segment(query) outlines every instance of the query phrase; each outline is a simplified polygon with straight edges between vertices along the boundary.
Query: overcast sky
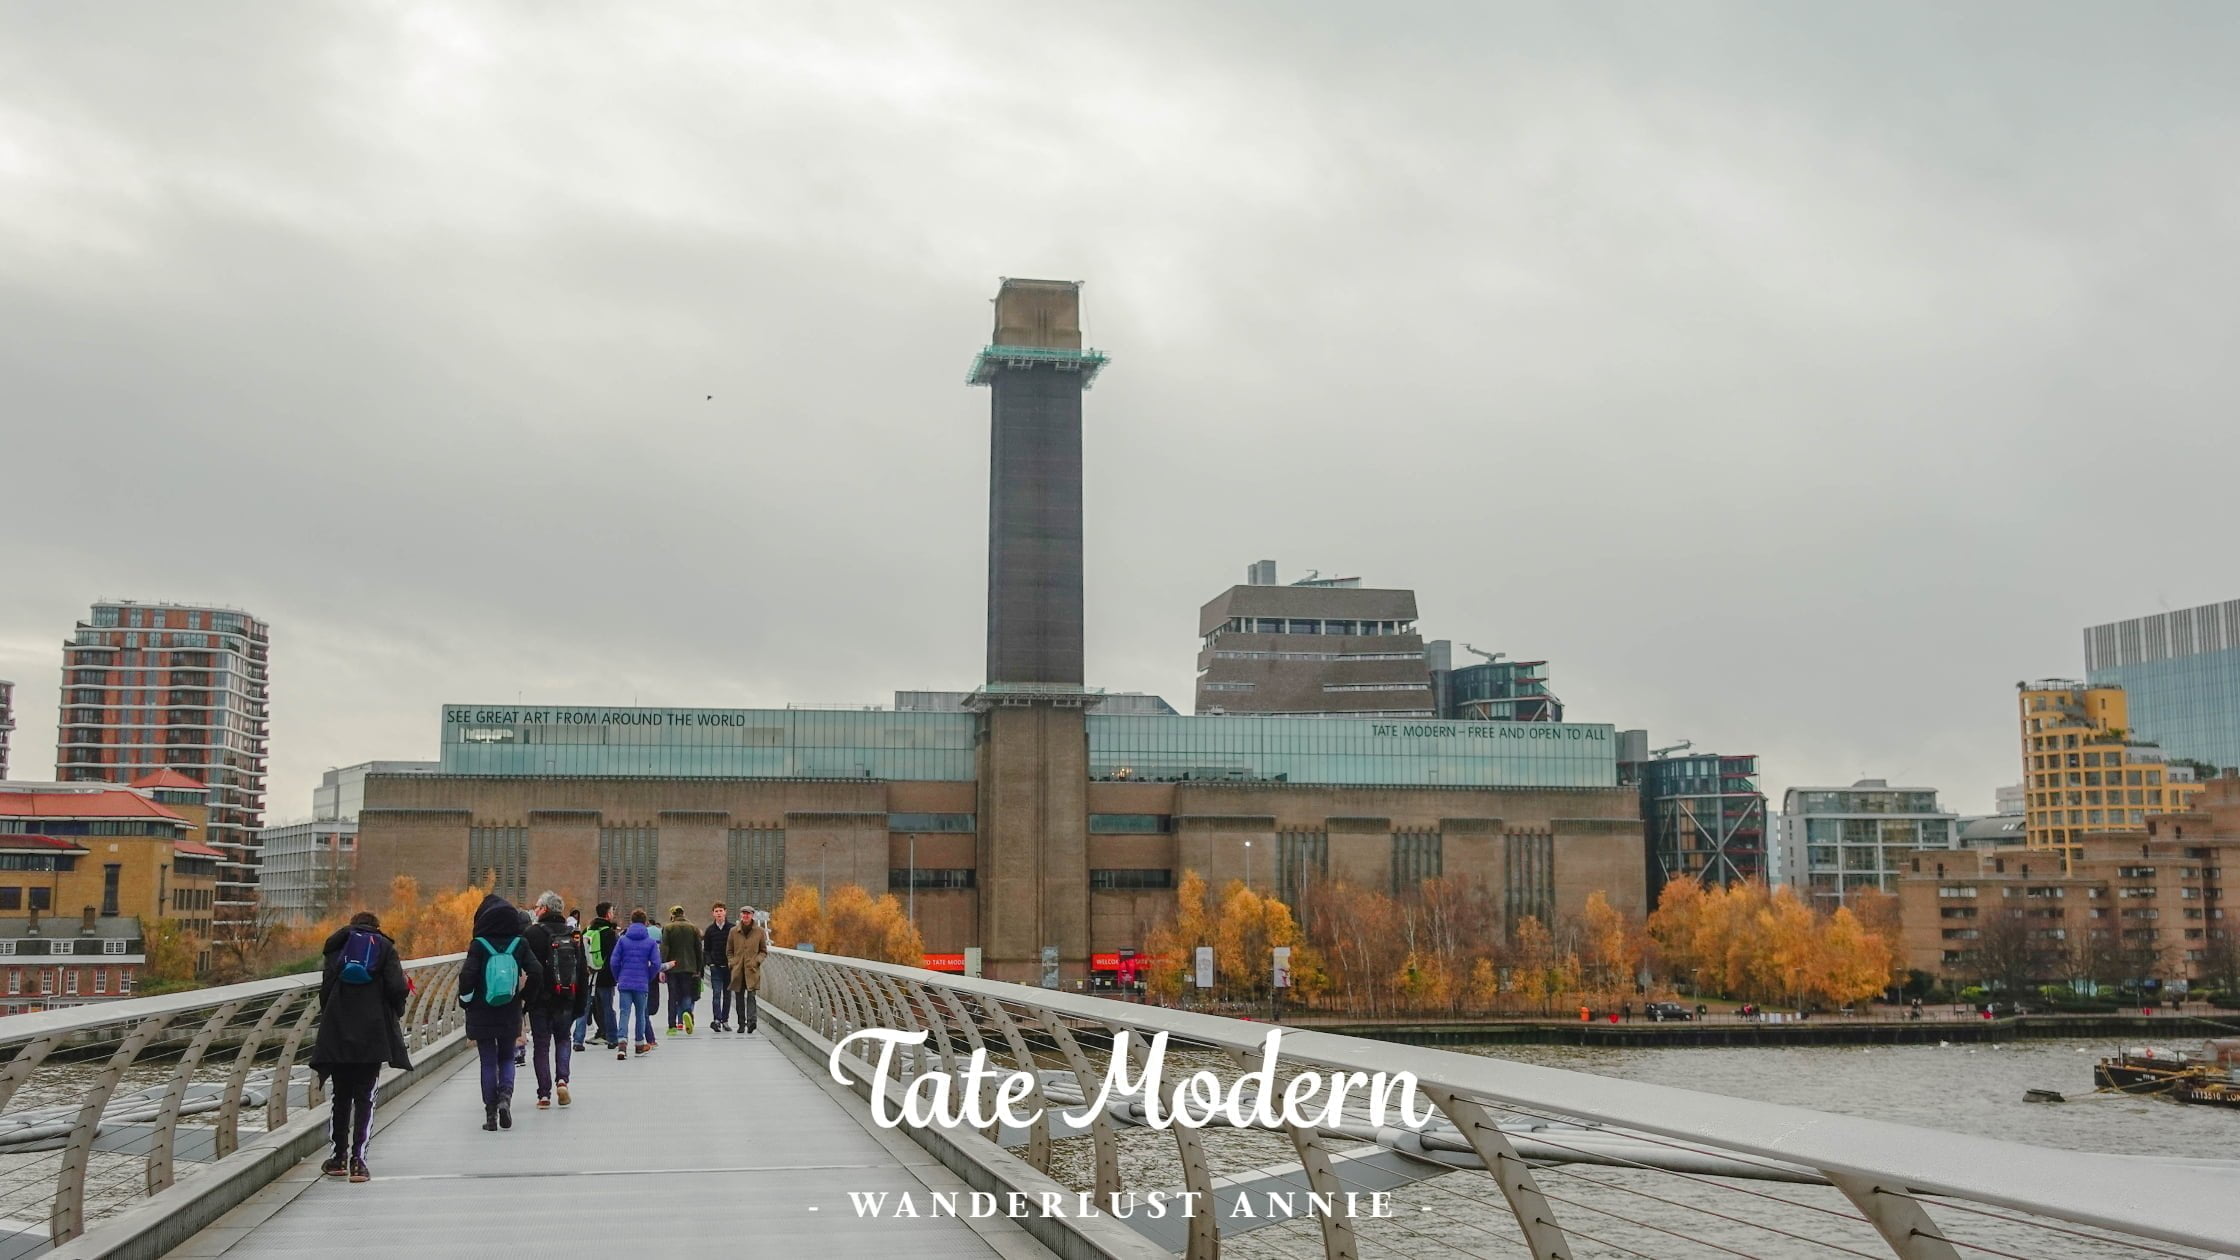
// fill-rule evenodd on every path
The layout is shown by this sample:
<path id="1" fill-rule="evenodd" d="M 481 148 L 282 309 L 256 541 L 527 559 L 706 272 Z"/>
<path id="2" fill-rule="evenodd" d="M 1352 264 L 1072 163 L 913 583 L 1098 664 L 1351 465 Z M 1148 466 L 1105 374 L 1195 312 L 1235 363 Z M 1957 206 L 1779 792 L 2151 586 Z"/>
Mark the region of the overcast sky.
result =
<path id="1" fill-rule="evenodd" d="M 1088 400 L 1089 681 L 1190 703 L 1197 608 L 1261 558 L 1418 590 L 1425 633 L 1545 659 L 1572 716 L 1763 757 L 1766 789 L 1879 775 L 1937 787 L 1966 812 L 2019 775 L 2013 683 L 2081 672 L 2081 626 L 2240 595 L 2232 554 L 2240 327 L 2240 10 L 2230 5 L 1368 4 L 1262 4 L 16 5 L 0 16 L 0 672 L 18 681 L 17 778 L 50 776 L 60 642 L 100 596 L 237 604 L 273 624 L 272 819 L 304 816 L 320 769 L 365 759 L 432 756 L 445 701 L 734 706 L 886 701 L 896 688 L 972 686 L 982 667 L 987 394 L 962 384 L 999 275 L 1080 279 L 1091 340 L 1114 360 Z"/>

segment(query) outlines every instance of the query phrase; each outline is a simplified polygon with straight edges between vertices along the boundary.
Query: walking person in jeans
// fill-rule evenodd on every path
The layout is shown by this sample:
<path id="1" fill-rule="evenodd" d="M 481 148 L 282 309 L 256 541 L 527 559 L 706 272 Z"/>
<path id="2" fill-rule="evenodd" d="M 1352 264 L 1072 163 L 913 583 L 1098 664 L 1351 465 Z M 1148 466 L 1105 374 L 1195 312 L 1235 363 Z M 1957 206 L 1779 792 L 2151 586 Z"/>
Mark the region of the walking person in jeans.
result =
<path id="1" fill-rule="evenodd" d="M 757 995 L 763 961 L 768 952 L 767 931 L 760 922 L 754 907 L 742 907 L 739 925 L 730 933 L 727 944 L 729 973 L 737 1029 L 743 1033 L 754 1033 L 758 1022 Z"/>
<path id="2" fill-rule="evenodd" d="M 474 935 L 459 973 L 459 1000 L 465 1008 L 465 1035 L 477 1045 L 486 1131 L 512 1128 L 511 1102 L 515 1078 L 515 1050 L 521 1039 L 524 1021 L 524 993 L 539 993 L 546 983 L 539 963 L 523 938 L 520 911 L 495 893 L 485 897 L 473 920 Z"/>
<path id="3" fill-rule="evenodd" d="M 589 983 L 583 945 L 562 911 L 562 897 L 548 890 L 537 898 L 538 915 L 525 937 L 546 977 L 545 986 L 531 992 L 527 1004 L 532 1043 L 531 1051 L 537 1080 L 537 1109 L 549 1109 L 555 1098 L 562 1107 L 572 1102 L 569 1089 L 573 1028 L 585 1005 Z"/>
<path id="4" fill-rule="evenodd" d="M 693 1029 L 693 1010 L 704 960 L 701 933 L 685 919 L 684 907 L 672 906 L 669 922 L 663 927 L 661 943 L 664 957 L 668 963 L 669 1029 L 689 1035 Z"/>
<path id="5" fill-rule="evenodd" d="M 712 1005 L 713 1029 L 720 1032 L 727 1029 L 731 1006 L 729 986 L 728 939 L 732 930 L 725 905 L 718 901 L 711 907 L 712 921 L 702 932 L 702 951 Z"/>
<path id="6" fill-rule="evenodd" d="M 595 1029 L 599 1039 L 614 1049 L 625 1037 L 617 1032 L 615 1009 L 615 974 L 612 967 L 612 955 L 620 937 L 620 929 L 614 918 L 612 903 L 601 902 L 595 907 L 593 920 L 583 930 L 583 943 L 595 982 L 589 1007 L 577 1021 L 573 1049 L 581 1051 L 588 1039 L 587 1033 Z"/>
<path id="7" fill-rule="evenodd" d="M 377 1078 L 384 1063 L 403 1071 L 411 1066 L 400 1021 L 407 1004 L 408 988 L 393 941 L 382 932 L 376 915 L 362 911 L 325 941 L 318 1033 L 310 1059 L 312 1070 L 330 1087 L 332 1155 L 322 1164 L 322 1173 L 363 1184 L 372 1178 L 364 1158 L 369 1145 Z"/>
<path id="8" fill-rule="evenodd" d="M 617 1046 L 617 1060 L 630 1057 L 631 1038 L 635 1037 L 636 1051 L 640 1058 L 654 1049 L 648 999 L 664 967 L 660 943 L 647 925 L 647 913 L 642 909 L 635 909 L 611 956 L 611 964 L 616 976 L 616 995 L 618 999 L 617 1035 L 623 1039 Z"/>

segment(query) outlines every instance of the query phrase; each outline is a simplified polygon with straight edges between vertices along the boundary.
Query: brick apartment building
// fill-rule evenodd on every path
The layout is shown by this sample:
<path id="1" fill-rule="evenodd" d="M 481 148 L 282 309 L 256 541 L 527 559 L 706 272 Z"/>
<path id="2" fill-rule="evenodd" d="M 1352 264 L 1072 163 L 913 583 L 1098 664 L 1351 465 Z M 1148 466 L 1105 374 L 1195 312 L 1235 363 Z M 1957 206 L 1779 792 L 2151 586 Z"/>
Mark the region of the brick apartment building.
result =
<path id="1" fill-rule="evenodd" d="M 2092 981 L 2102 985 L 2140 981 L 2216 987 L 2230 981 L 2240 955 L 2231 889 L 2240 886 L 2240 778 L 2228 776 L 2209 781 L 2185 812 L 2146 814 L 2139 830 L 2083 833 L 2076 843 L 2078 855 L 2065 869 L 2060 851 L 2023 846 L 1920 851 L 1908 856 L 1898 886 L 1908 966 L 1957 983 L 1982 981 L 2002 971 L 2025 971 L 2034 982 Z"/>

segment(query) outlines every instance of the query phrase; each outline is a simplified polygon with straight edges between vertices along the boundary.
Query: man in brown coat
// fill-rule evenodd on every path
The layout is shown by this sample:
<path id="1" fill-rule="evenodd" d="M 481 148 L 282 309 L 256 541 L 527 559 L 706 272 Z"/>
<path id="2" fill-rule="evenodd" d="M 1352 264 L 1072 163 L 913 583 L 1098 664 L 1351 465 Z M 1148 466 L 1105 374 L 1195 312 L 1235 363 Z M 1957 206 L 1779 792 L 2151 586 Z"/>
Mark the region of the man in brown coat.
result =
<path id="1" fill-rule="evenodd" d="M 763 961 L 769 950 L 767 932 L 752 906 L 742 908 L 739 925 L 730 932 L 727 947 L 730 989 L 734 996 L 733 1005 L 737 1028 L 743 1033 L 754 1033 L 757 1022 L 757 998 Z"/>

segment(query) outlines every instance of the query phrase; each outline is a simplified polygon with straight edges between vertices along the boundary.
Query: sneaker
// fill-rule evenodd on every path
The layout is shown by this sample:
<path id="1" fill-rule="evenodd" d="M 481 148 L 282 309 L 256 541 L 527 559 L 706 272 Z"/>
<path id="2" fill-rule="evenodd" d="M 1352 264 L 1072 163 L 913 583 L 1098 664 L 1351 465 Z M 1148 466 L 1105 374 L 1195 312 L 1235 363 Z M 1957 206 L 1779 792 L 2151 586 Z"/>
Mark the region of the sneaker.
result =
<path id="1" fill-rule="evenodd" d="M 322 1175 L 332 1177 L 343 1177 L 349 1172 L 348 1165 L 344 1158 L 340 1156 L 336 1156 L 326 1159 L 321 1166 Z"/>
<path id="2" fill-rule="evenodd" d="M 618 1060 L 628 1060 L 630 1051 L 627 1046 L 617 1047 L 616 1056 Z"/>
<path id="3" fill-rule="evenodd" d="M 510 1107 L 510 1100 L 500 1103 L 496 1111 L 499 1127 L 510 1130 L 512 1126 L 512 1119 Z"/>
<path id="4" fill-rule="evenodd" d="M 556 1094 L 558 1105 L 562 1107 L 570 1106 L 571 1101 L 570 1089 L 566 1082 L 561 1082 L 556 1085 Z"/>
<path id="5" fill-rule="evenodd" d="M 370 1170 L 362 1159 L 354 1159 L 349 1162 L 348 1180 L 354 1184 L 361 1184 L 372 1180 Z"/>
<path id="6" fill-rule="evenodd" d="M 540 1110 L 547 1110 L 551 1108 L 552 1103 L 549 1097 L 539 1097 L 536 1103 L 536 1108 Z"/>
<path id="7" fill-rule="evenodd" d="M 574 1053 L 583 1053 L 585 1050 L 585 1043 L 579 1042 L 574 1042 L 572 1048 Z"/>
<path id="8" fill-rule="evenodd" d="M 687 1011 L 683 1018 L 683 1031 L 685 1035 L 693 1035 L 695 1024 L 695 1017 L 692 1012 Z"/>
<path id="9" fill-rule="evenodd" d="M 635 1048 L 635 1052 L 641 1056 L 650 1053 L 654 1047 L 652 1043 L 638 1043 Z"/>

